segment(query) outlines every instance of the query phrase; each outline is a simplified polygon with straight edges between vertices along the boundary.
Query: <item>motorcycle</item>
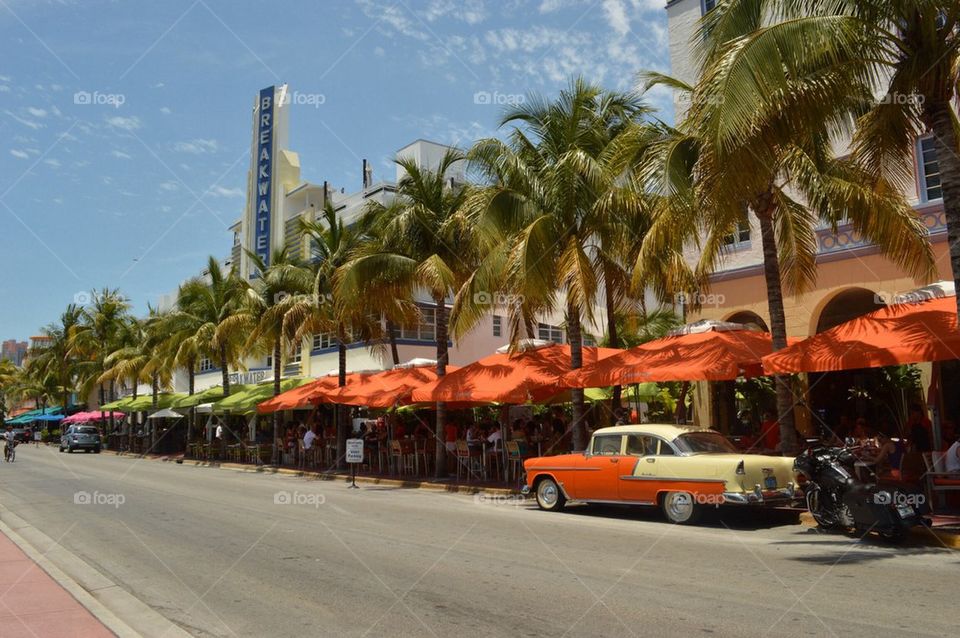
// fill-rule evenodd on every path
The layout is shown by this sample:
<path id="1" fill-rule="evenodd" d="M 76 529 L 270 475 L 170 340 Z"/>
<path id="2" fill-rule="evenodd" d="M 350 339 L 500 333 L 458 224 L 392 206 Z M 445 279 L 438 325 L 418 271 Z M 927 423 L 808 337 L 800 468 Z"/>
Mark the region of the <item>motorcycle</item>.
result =
<path id="1" fill-rule="evenodd" d="M 848 447 L 811 447 L 795 459 L 794 470 L 804 490 L 807 509 L 822 528 L 850 531 L 863 535 L 872 531 L 891 541 L 901 540 L 913 526 L 930 524 L 924 516 L 930 512 L 925 493 L 917 487 L 893 480 L 880 480 L 874 475 L 867 481 L 860 479 L 856 471 L 856 449 Z"/>

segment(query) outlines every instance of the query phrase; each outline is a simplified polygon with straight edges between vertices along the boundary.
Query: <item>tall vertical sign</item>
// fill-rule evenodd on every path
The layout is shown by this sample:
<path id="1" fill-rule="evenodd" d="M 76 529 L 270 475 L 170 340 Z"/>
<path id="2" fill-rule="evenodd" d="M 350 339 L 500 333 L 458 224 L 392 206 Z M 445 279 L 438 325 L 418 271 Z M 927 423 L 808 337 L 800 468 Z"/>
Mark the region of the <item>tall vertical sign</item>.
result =
<path id="1" fill-rule="evenodd" d="M 275 87 L 271 86 L 261 90 L 259 94 L 256 133 L 257 138 L 255 168 L 256 172 L 255 177 L 254 251 L 268 266 L 270 262 L 271 246 L 272 196 L 274 140 L 274 115 Z"/>

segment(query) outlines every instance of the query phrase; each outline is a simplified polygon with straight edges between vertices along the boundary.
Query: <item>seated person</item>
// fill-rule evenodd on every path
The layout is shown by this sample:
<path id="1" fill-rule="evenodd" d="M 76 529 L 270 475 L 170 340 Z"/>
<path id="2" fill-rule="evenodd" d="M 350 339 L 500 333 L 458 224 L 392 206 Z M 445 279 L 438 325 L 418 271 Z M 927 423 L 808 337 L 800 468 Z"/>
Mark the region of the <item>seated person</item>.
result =
<path id="1" fill-rule="evenodd" d="M 960 435 L 957 435 L 954 442 L 947 451 L 944 458 L 944 468 L 946 472 L 960 474 Z"/>

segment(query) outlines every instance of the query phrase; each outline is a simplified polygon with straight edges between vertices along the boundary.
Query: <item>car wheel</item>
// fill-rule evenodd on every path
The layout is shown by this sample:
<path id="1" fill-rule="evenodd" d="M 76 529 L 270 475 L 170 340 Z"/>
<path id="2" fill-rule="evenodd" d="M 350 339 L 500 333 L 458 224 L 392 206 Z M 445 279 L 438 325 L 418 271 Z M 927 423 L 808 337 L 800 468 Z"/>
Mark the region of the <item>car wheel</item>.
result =
<path id="1" fill-rule="evenodd" d="M 96 447 L 94 450 L 94 453 L 99 454 L 101 452 L 101 448 L 100 447 Z"/>
<path id="2" fill-rule="evenodd" d="M 543 479 L 537 484 L 536 493 L 536 500 L 539 507 L 544 510 L 549 511 L 559 511 L 565 506 L 566 499 L 559 486 L 553 479 L 548 477 Z"/>
<path id="3" fill-rule="evenodd" d="M 702 511 L 702 508 L 694 502 L 693 496 L 687 492 L 668 492 L 663 496 L 661 505 L 664 513 L 669 522 L 676 524 L 692 524 L 698 521 Z"/>
<path id="4" fill-rule="evenodd" d="M 67 452 L 71 454 L 74 452 L 74 448 L 71 446 L 70 445 L 67 449 Z"/>
<path id="5" fill-rule="evenodd" d="M 62 453 L 64 452 L 64 449 L 62 445 L 59 448 L 59 452 Z"/>

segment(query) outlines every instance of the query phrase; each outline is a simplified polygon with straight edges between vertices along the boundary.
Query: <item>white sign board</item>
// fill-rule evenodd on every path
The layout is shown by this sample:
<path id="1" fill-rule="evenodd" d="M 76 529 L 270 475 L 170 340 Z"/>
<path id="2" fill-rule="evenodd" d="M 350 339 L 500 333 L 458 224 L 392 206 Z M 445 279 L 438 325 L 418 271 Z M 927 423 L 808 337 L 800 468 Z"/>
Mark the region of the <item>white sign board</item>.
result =
<path id="1" fill-rule="evenodd" d="M 346 463 L 358 464 L 363 462 L 364 454 L 363 439 L 357 438 L 346 439 Z"/>

